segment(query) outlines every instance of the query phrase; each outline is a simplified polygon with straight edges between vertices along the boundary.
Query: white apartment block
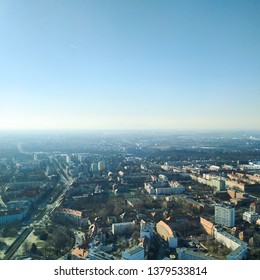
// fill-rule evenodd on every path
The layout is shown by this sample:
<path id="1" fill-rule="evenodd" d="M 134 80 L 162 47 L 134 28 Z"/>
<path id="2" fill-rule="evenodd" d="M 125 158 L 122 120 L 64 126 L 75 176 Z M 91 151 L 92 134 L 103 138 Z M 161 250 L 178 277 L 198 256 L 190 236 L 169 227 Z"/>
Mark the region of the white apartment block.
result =
<path id="1" fill-rule="evenodd" d="M 244 220 L 250 223 L 251 224 L 256 223 L 257 219 L 258 221 L 259 215 L 257 213 L 253 212 L 244 212 L 243 215 L 243 220 Z"/>
<path id="2" fill-rule="evenodd" d="M 216 204 L 215 207 L 215 223 L 218 224 L 229 227 L 233 227 L 235 224 L 235 210 L 234 206 L 221 204 Z"/>
<path id="3" fill-rule="evenodd" d="M 215 227 L 214 230 L 214 236 L 217 241 L 221 243 L 228 248 L 232 250 L 232 252 L 226 256 L 226 259 L 231 260 L 241 260 L 245 258 L 246 258 L 248 249 L 247 243 L 244 242 L 238 239 L 232 235 L 226 232 L 219 228 Z"/>

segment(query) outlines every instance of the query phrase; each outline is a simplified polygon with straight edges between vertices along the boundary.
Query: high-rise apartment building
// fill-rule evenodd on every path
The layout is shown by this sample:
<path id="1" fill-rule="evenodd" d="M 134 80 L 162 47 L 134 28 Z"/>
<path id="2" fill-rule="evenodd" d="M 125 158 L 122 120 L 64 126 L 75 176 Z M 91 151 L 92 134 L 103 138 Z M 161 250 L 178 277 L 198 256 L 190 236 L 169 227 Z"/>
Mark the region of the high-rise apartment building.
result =
<path id="1" fill-rule="evenodd" d="M 105 170 L 106 166 L 105 162 L 103 161 L 99 161 L 98 164 L 98 171 L 100 171 L 100 172 L 104 170 Z"/>
<path id="2" fill-rule="evenodd" d="M 216 204 L 215 207 L 215 223 L 218 224 L 229 227 L 233 227 L 235 224 L 235 210 L 234 206 L 230 205 L 220 204 Z"/>

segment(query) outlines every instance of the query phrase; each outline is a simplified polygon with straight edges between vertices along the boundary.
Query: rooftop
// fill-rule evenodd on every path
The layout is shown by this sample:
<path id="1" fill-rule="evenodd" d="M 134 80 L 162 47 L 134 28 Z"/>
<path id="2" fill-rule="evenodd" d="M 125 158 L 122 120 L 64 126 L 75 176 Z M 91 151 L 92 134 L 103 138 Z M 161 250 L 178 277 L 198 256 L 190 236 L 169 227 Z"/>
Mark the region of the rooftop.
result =
<path id="1" fill-rule="evenodd" d="M 134 255 L 139 252 L 143 250 L 143 248 L 139 246 L 136 246 L 132 247 L 126 250 L 125 253 L 127 253 L 132 256 L 133 255 Z"/>
<path id="2" fill-rule="evenodd" d="M 88 251 L 87 251 L 84 249 L 78 247 L 76 248 L 71 251 L 71 255 L 76 257 L 80 259 L 85 259 L 88 255 Z"/>
<path id="3" fill-rule="evenodd" d="M 82 217 L 82 212 L 77 210 L 66 208 L 57 208 L 56 211 L 59 212 L 60 212 L 76 216 L 81 217 Z"/>
<path id="4" fill-rule="evenodd" d="M 156 227 L 163 228 L 167 233 L 169 238 L 170 237 L 174 237 L 174 234 L 170 227 L 164 222 L 161 220 L 161 221 L 157 223 Z"/>

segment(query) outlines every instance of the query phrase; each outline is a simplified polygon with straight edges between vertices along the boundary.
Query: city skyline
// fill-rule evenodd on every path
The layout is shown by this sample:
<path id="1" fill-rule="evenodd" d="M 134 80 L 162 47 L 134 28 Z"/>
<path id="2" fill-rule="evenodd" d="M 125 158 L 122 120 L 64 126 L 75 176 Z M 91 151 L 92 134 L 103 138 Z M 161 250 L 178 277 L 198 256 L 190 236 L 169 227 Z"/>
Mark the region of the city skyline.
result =
<path id="1" fill-rule="evenodd" d="M 2 39 L 0 46 L 1 59 L 0 70 L 0 130 L 19 129 L 124 129 L 128 130 L 137 129 L 181 129 L 251 129 L 260 130 L 258 105 L 260 104 L 259 84 L 260 68 L 260 34 L 259 1 L 172 1 L 70 1 L 10 1 L 0 0 L 0 35 Z"/>

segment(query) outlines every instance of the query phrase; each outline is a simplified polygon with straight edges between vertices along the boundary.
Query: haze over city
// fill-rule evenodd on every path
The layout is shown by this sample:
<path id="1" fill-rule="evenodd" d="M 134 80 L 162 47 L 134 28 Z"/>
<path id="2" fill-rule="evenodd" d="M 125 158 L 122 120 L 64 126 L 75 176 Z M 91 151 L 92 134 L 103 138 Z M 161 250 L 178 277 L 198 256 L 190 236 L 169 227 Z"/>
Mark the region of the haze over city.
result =
<path id="1" fill-rule="evenodd" d="M 208 264 L 177 264 L 176 260 L 260 260 L 260 63 L 260 0 L 220 0 L 216 1 L 198 0 L 98 0 L 37 0 L 0 0 L 0 253 L 0 260 L 82 260 L 86 261 L 105 260 L 148 260 L 147 264 L 129 268 L 122 262 L 118 270 L 113 265 L 91 268 L 89 261 L 82 270 L 78 264 L 68 268 L 60 265 L 37 268 L 33 279 L 41 273 L 43 277 L 78 275 L 93 276 L 147 276 L 216 275 L 220 278 L 228 278 L 227 270 L 237 279 L 247 278 L 241 274 L 257 274 L 256 267 L 229 267 L 215 273 Z M 13 279 L 25 275 L 26 280 L 33 269 L 8 268 L 5 261 L 1 273 Z M 150 260 L 171 261 L 164 265 L 151 264 Z M 49 269 L 53 271 L 47 276 L 43 275 Z"/>
<path id="2" fill-rule="evenodd" d="M 8 1 L 0 0 L 0 34 L 1 38 L 0 91 L 1 102 L 0 109 L 0 130 L 13 129 L 260 129 L 259 93 L 260 61 L 260 32 L 260 1 L 153 1 L 49 1 Z"/>

